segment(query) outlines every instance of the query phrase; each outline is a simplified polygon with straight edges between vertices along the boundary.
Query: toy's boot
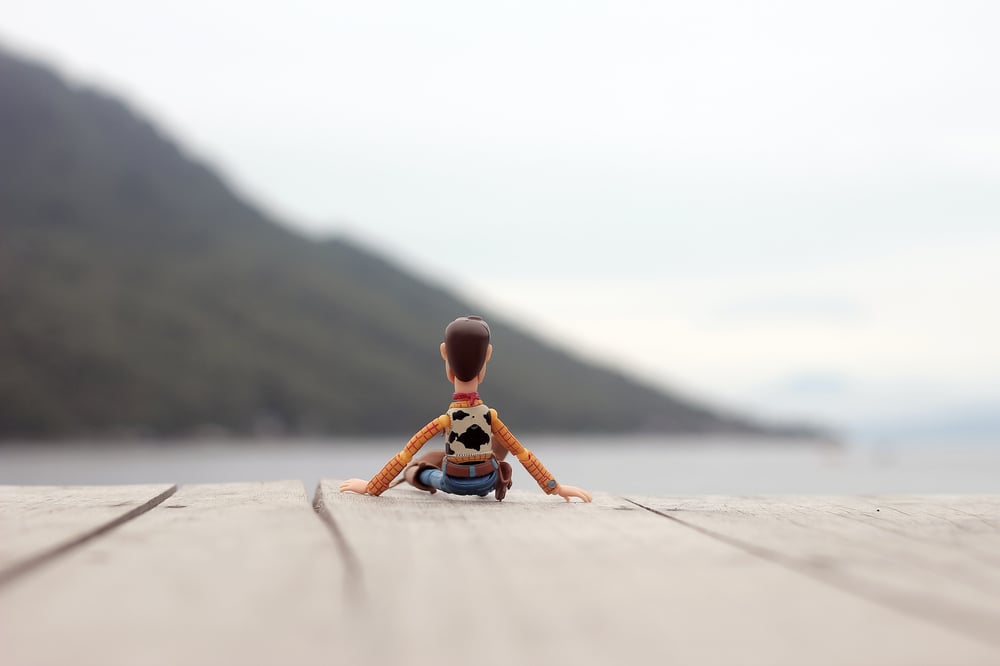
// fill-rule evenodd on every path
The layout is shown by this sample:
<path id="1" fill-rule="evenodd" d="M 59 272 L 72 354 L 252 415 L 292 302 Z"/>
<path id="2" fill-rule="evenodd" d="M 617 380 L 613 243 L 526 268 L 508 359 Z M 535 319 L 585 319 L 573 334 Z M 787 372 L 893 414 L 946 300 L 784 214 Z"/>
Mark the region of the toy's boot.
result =
<path id="1" fill-rule="evenodd" d="M 507 491 L 512 485 L 512 469 L 511 465 L 502 461 L 498 461 L 497 478 L 494 488 L 495 492 L 495 497 L 497 501 L 502 501 L 506 495 Z"/>
<path id="2" fill-rule="evenodd" d="M 426 469 L 441 469 L 445 455 L 445 451 L 435 451 L 427 453 L 412 461 L 404 468 L 403 473 L 405 481 L 418 489 L 432 493 L 436 493 L 436 489 L 420 482 L 419 477 L 420 473 Z"/>

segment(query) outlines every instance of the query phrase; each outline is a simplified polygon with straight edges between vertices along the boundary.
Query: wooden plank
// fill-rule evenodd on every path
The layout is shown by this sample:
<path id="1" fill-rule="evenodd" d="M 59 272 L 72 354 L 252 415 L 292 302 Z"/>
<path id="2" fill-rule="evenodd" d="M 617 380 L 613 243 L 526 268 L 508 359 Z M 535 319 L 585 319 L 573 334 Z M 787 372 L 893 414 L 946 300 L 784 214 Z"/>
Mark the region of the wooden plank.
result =
<path id="1" fill-rule="evenodd" d="M 1000 515 L 1000 498 L 979 497 L 962 499 L 934 498 L 755 497 L 751 498 L 687 497 L 679 498 L 634 498 L 637 503 L 725 542 L 856 595 L 1000 646 L 1000 569 L 995 560 L 997 541 L 996 523 Z"/>
<path id="2" fill-rule="evenodd" d="M 806 576 L 611 496 L 597 495 L 593 504 L 567 503 L 533 492 L 513 491 L 504 502 L 426 494 L 402 486 L 379 498 L 338 493 L 336 481 L 323 481 L 316 502 L 356 561 L 361 575 L 352 601 L 354 626 L 379 628 L 355 633 L 370 663 L 553 663 L 846 664 L 1000 664 L 1000 650 L 982 641 L 882 606 Z"/>
<path id="3" fill-rule="evenodd" d="M 0 586 L 66 551 L 119 525 L 145 512 L 166 499 L 176 490 L 176 486 L 162 484 L 104 487 L 72 486 L 0 486 Z"/>
<path id="4" fill-rule="evenodd" d="M 841 504 L 851 509 L 847 514 L 851 519 L 866 522 L 881 530 L 892 532 L 919 543 L 934 543 L 947 546 L 975 560 L 977 564 L 1000 568 L 1000 496 L 964 495 L 936 495 L 928 496 L 836 497 L 834 505 Z"/>
<path id="5" fill-rule="evenodd" d="M 350 659 L 349 641 L 344 634 L 344 576 L 350 574 L 327 527 L 313 512 L 301 482 L 273 482 L 182 487 L 165 503 L 99 539 L 87 543 L 30 576 L 22 577 L 0 591 L 0 661 L 4 666 L 58 664 L 241 664 L 326 663 L 332 655 Z"/>

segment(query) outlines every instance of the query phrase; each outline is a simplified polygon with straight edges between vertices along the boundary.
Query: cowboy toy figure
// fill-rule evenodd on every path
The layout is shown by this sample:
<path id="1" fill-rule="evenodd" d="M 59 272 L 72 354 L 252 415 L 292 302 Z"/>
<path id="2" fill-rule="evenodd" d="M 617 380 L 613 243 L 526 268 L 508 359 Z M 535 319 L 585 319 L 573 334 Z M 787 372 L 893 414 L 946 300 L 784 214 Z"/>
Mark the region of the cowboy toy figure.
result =
<path id="1" fill-rule="evenodd" d="M 498 417 L 496 410 L 488 408 L 479 398 L 478 387 L 485 377 L 486 365 L 492 354 L 489 325 L 480 317 L 471 315 L 454 320 L 445 330 L 445 342 L 439 347 L 448 378 L 454 385 L 453 401 L 447 412 L 433 420 L 409 440 L 406 446 L 369 481 L 351 479 L 341 483 L 340 490 L 380 496 L 402 470 L 405 480 L 417 488 L 433 493 L 439 490 L 452 494 L 485 496 L 492 490 L 499 502 L 511 485 L 511 466 L 504 461 L 508 452 L 513 453 L 546 494 L 558 494 L 568 502 L 572 496 L 590 503 L 591 495 L 581 488 L 559 484 L 538 459 L 517 440 Z M 445 435 L 445 450 L 427 453 L 414 461 L 413 457 L 423 445 L 438 433 Z"/>

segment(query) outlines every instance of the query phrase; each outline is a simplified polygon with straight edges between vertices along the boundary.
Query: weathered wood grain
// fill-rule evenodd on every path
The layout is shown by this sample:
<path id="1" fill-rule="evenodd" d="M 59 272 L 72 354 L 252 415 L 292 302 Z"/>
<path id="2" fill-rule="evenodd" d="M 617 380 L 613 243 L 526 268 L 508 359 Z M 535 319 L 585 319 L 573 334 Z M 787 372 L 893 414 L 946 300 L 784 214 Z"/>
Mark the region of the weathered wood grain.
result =
<path id="1" fill-rule="evenodd" d="M 848 507 L 852 510 L 846 514 L 852 519 L 866 522 L 881 530 L 890 531 L 919 544 L 931 543 L 948 546 L 983 564 L 1000 569 L 1000 496 L 964 495 L 840 497 L 832 499 L 832 505 Z"/>
<path id="2" fill-rule="evenodd" d="M 799 497 L 681 497 L 677 498 L 633 498 L 636 503 L 654 510 L 671 520 L 698 530 L 719 540 L 869 600 L 1000 646 L 1000 571 L 995 558 L 1000 546 L 995 522 L 1000 514 L 1000 497 L 899 497 L 895 498 Z"/>
<path id="3" fill-rule="evenodd" d="M 176 490 L 176 486 L 159 484 L 100 487 L 84 486 L 0 486 L 0 586 L 66 551 L 135 517 L 160 503 Z"/>
<path id="4" fill-rule="evenodd" d="M 4 666 L 58 664 L 142 665 L 149 664 L 246 664 L 349 663 L 351 640 L 344 630 L 346 568 L 328 529 L 314 513 L 300 481 L 181 487 L 170 500 L 132 521 L 69 552 L 51 564 L 0 589 L 0 661 Z"/>
<path id="5" fill-rule="evenodd" d="M 323 520 L 312 511 L 300 482 L 183 486 L 173 497 L 134 519 L 80 541 L 31 573 L 0 587 L 0 663 L 9 666 L 28 664 L 235 664 L 314 663 L 509 664 L 513 663 L 884 664 L 1000 664 L 1000 650 L 986 634 L 995 612 L 997 571 L 993 548 L 1000 519 L 1000 501 L 992 497 L 913 498 L 616 498 L 599 494 L 594 504 L 566 503 L 535 491 L 513 491 L 503 503 L 396 488 L 380 498 L 339 494 L 336 482 L 322 482 L 316 503 Z M 0 541 L 14 562 L 94 530 L 96 512 L 128 511 L 126 488 L 69 489 L 46 510 L 57 489 L 4 490 L 10 496 L 34 492 L 37 500 L 1 504 L 0 520 L 1 536 L 19 534 L 16 547 Z M 927 608 L 945 608 L 949 619 Z"/>
<path id="6" fill-rule="evenodd" d="M 593 504 L 568 504 L 532 491 L 512 492 L 504 502 L 421 493 L 400 487 L 379 498 L 337 493 L 337 481 L 322 482 L 316 503 L 357 565 L 360 576 L 351 594 L 353 635 L 370 663 L 503 664 L 517 663 L 866 664 L 1000 664 L 1000 650 L 979 639 L 884 606 L 751 553 L 745 549 L 647 511 L 623 499 L 598 495 Z M 770 524 L 744 511 L 746 538 Z M 703 511 L 725 511 L 726 499 L 705 502 Z M 676 501 L 664 501 L 664 509 L 674 509 Z"/>

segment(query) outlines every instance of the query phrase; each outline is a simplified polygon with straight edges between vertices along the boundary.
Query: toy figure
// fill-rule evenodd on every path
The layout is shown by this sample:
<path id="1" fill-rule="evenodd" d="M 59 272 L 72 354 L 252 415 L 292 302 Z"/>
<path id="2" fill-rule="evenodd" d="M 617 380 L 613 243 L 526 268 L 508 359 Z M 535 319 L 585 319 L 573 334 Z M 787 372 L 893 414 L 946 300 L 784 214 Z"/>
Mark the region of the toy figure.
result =
<path id="1" fill-rule="evenodd" d="M 439 490 L 452 494 L 485 496 L 492 490 L 500 502 L 511 485 L 511 467 L 504 460 L 508 452 L 513 453 L 546 494 L 557 494 L 567 501 L 573 496 L 590 503 L 591 495 L 582 489 L 558 483 L 535 456 L 516 439 L 498 417 L 496 410 L 488 408 L 479 398 L 478 387 L 485 377 L 486 365 L 492 354 L 489 325 L 480 317 L 471 315 L 456 319 L 445 330 L 445 342 L 439 347 L 448 379 L 454 384 L 455 393 L 447 413 L 433 420 L 409 440 L 405 447 L 369 481 L 350 479 L 340 484 L 340 491 L 379 495 L 389 487 L 400 471 L 404 471 L 404 479 L 417 488 L 433 493 Z M 423 445 L 438 433 L 445 435 L 445 450 L 428 453 L 413 461 L 413 457 Z"/>

